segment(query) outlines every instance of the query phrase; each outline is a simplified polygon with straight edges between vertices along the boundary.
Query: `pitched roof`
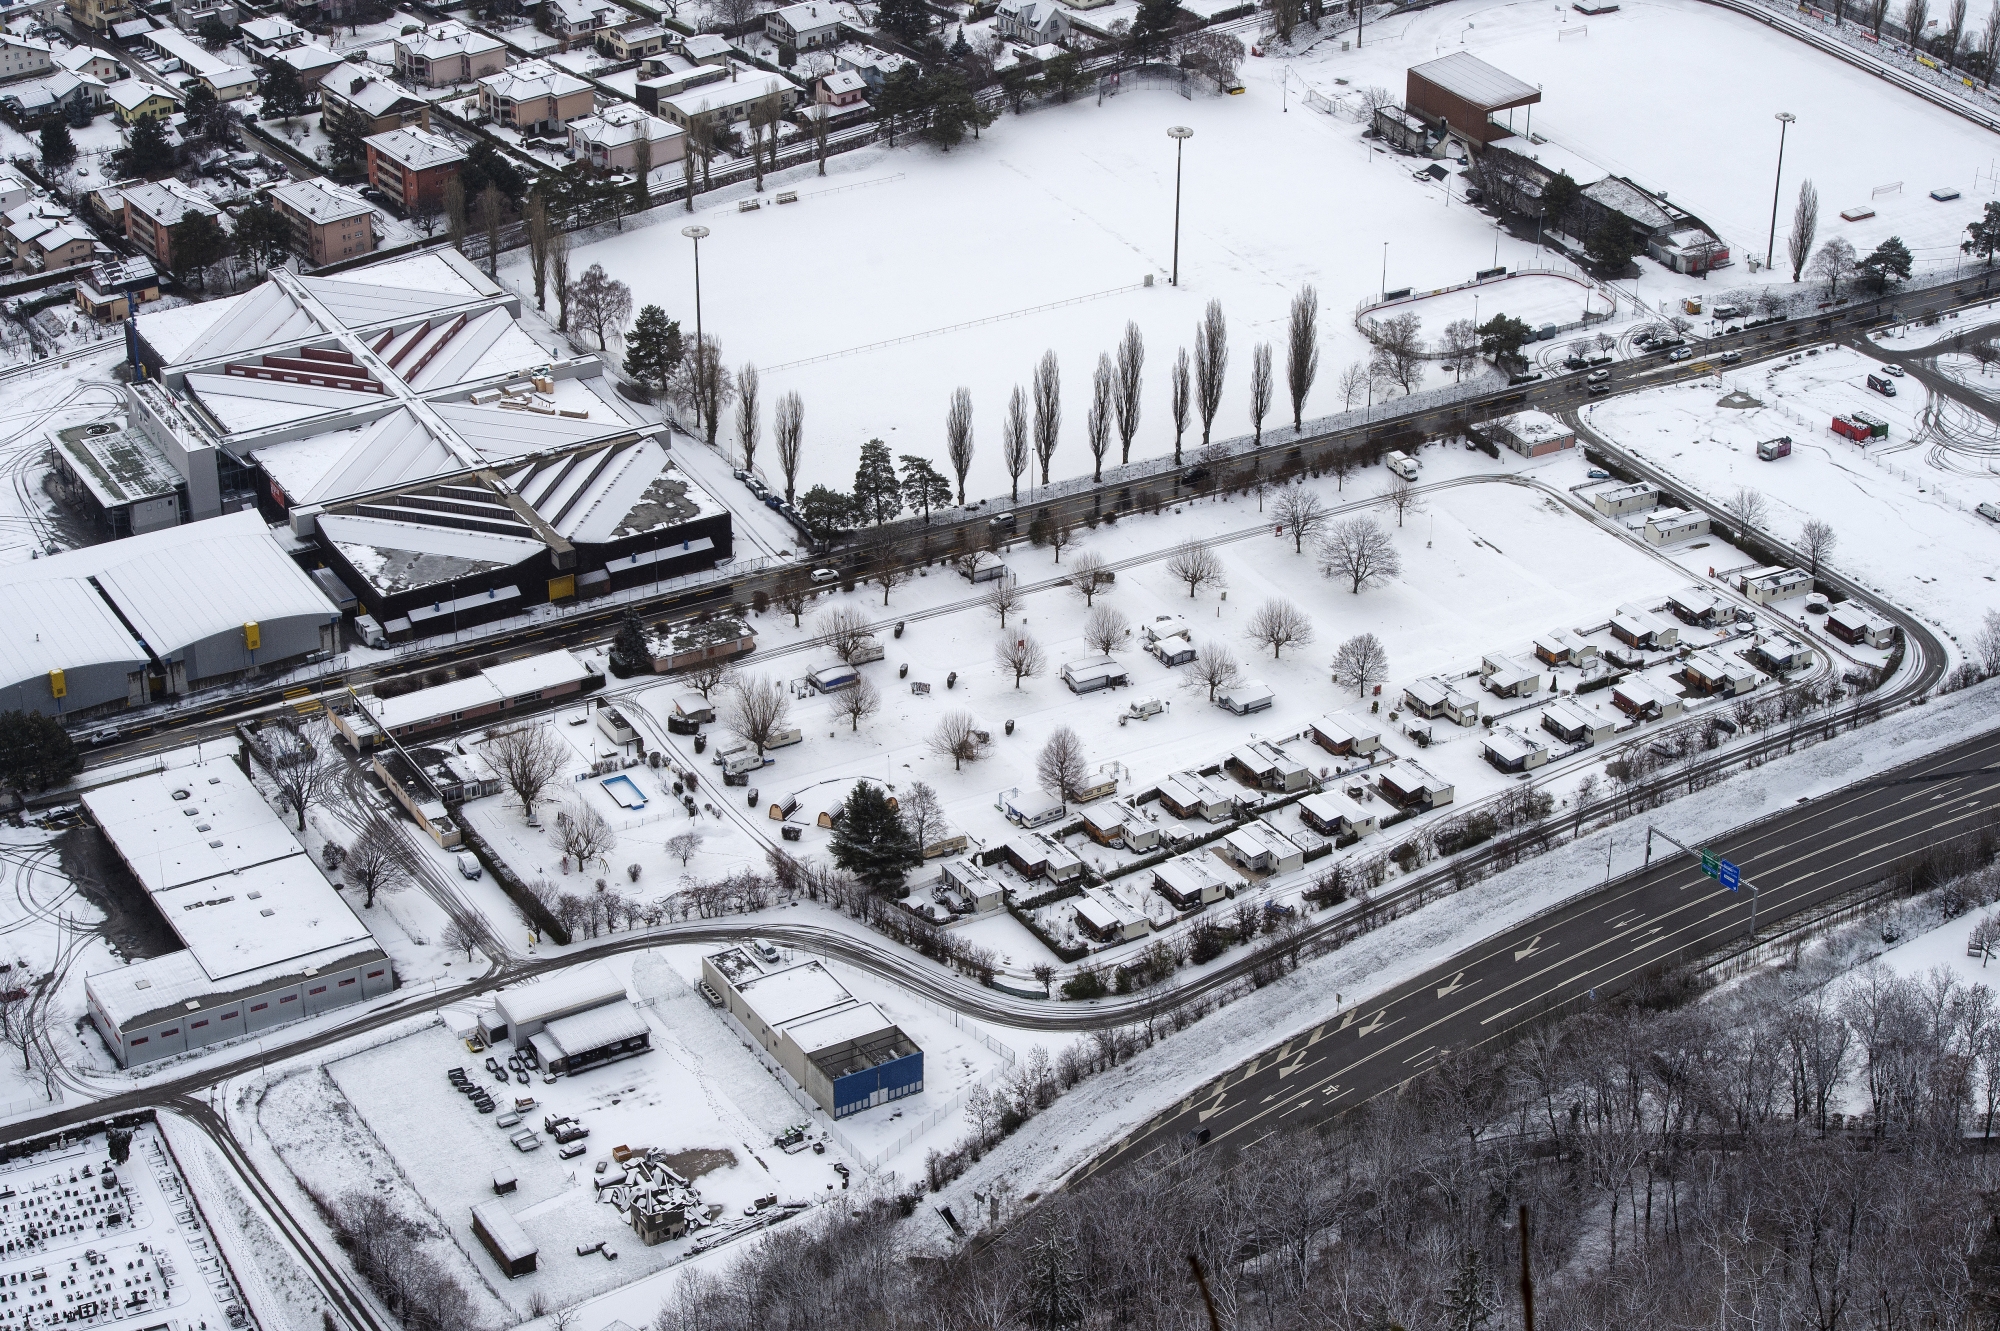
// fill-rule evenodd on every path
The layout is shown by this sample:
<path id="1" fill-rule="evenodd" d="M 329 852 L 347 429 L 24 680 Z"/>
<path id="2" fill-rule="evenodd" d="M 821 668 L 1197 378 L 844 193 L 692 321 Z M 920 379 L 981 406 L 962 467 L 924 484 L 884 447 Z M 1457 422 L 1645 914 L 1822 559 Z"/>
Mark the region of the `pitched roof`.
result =
<path id="1" fill-rule="evenodd" d="M 1423 79 L 1483 110 L 1491 111 L 1540 100 L 1539 90 L 1466 52 L 1461 51 L 1409 68 L 1409 74 Z"/>

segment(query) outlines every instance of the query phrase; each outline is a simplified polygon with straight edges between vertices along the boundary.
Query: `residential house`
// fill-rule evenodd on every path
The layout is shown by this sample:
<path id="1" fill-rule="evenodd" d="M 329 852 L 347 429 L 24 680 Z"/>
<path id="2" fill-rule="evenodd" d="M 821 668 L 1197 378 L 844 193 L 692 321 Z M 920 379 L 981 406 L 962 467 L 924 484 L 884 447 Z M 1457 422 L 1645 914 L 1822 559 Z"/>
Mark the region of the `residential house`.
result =
<path id="1" fill-rule="evenodd" d="M 775 99 L 780 112 L 787 115 L 798 106 L 802 92 L 798 84 L 783 76 L 734 65 L 735 76 L 728 81 L 708 84 L 658 99 L 657 113 L 685 130 L 705 122 L 723 129 L 747 119 L 754 105 L 766 99 Z"/>
<path id="2" fill-rule="evenodd" d="M 995 29 L 1001 37 L 1030 46 L 1049 44 L 1068 46 L 1073 35 L 1070 21 L 1062 6 L 1051 0 L 1000 0 L 995 13 Z"/>
<path id="3" fill-rule="evenodd" d="M 545 60 L 531 60 L 478 79 L 478 101 L 480 112 L 493 121 L 528 133 L 552 131 L 571 120 L 593 113 L 596 93 L 589 83 Z"/>
<path id="4" fill-rule="evenodd" d="M 1744 662 L 1713 650 L 1703 650 L 1692 654 L 1682 662 L 1681 678 L 1694 692 L 1731 697 L 1750 692 L 1762 681 L 1760 674 Z"/>
<path id="5" fill-rule="evenodd" d="M 276 53 L 305 43 L 310 38 L 306 29 L 280 15 L 242 20 L 236 27 L 236 41 L 239 47 L 254 58 L 267 63 Z"/>
<path id="6" fill-rule="evenodd" d="M 690 35 L 682 39 L 679 45 L 680 54 L 695 64 L 731 68 L 737 49 L 728 39 L 713 33 Z"/>
<path id="7" fill-rule="evenodd" d="M 28 202 L 35 189 L 18 168 L 0 163 L 0 213 L 10 212 Z"/>
<path id="8" fill-rule="evenodd" d="M 51 48 L 48 42 L 0 31 L 0 80 L 20 78 L 48 72 L 54 67 Z"/>
<path id="9" fill-rule="evenodd" d="M 641 20 L 602 30 L 596 35 L 598 48 L 617 61 L 638 60 L 664 51 L 668 31 L 659 24 Z"/>
<path id="10" fill-rule="evenodd" d="M 1518 698 L 1530 696 L 1541 689 L 1544 677 L 1540 669 L 1505 655 L 1488 655 L 1482 658 L 1482 685 L 1501 698 Z"/>
<path id="11" fill-rule="evenodd" d="M 1541 712 L 1541 724 L 1545 730 L 1567 744 L 1588 745 L 1603 742 L 1615 732 L 1616 721 L 1573 698 L 1561 698 L 1551 702 Z"/>
<path id="12" fill-rule="evenodd" d="M 1649 545 L 1662 546 L 1708 534 L 1710 530 L 1710 516 L 1701 511 L 1676 508 L 1665 508 L 1652 513 L 1643 525 L 1642 537 Z"/>
<path id="13" fill-rule="evenodd" d="M 91 46 L 76 46 L 54 53 L 53 64 L 56 69 L 97 80 L 105 85 L 130 76 L 130 71 L 125 66 L 103 51 Z"/>
<path id="14" fill-rule="evenodd" d="M 156 84 L 129 78 L 110 84 L 105 90 L 114 118 L 128 128 L 143 119 L 168 119 L 178 110 L 178 99 Z"/>
<path id="15" fill-rule="evenodd" d="M 546 15 L 550 33 L 562 43 L 565 50 L 575 45 L 594 43 L 596 33 L 629 20 L 631 14 L 610 0 L 546 0 L 542 10 Z"/>
<path id="16" fill-rule="evenodd" d="M 220 208 L 204 196 L 177 181 L 170 180 L 138 184 L 122 190 L 125 207 L 124 234 L 163 271 L 173 271 L 171 240 L 172 228 L 193 212 L 215 217 L 221 213 Z"/>
<path id="17" fill-rule="evenodd" d="M 1029 879 L 1046 878 L 1058 884 L 1073 881 L 1082 877 L 1084 865 L 1081 859 L 1052 837 L 1036 832 L 1025 832 L 1009 839 L 1002 846 L 1003 856 L 1014 870 Z"/>
<path id="18" fill-rule="evenodd" d="M 289 66 L 298 75 L 301 85 L 310 92 L 318 89 L 328 74 L 347 63 L 342 56 L 316 42 L 301 44 L 278 52 L 271 63 Z"/>
<path id="19" fill-rule="evenodd" d="M 1391 764 L 1375 773 L 1377 791 L 1390 803 L 1401 809 L 1429 810 L 1451 804 L 1455 795 L 1455 788 L 1413 761 L 1405 759 Z"/>
<path id="20" fill-rule="evenodd" d="M 100 323 L 122 321 L 131 315 L 138 305 L 159 299 L 160 292 L 157 275 L 150 262 L 142 257 L 112 263 L 101 263 L 93 266 L 87 275 L 79 277 L 76 284 L 77 304 L 83 312 Z"/>
<path id="21" fill-rule="evenodd" d="M 83 27 L 100 34 L 109 33 L 115 24 L 137 21 L 137 8 L 128 0 L 66 0 L 65 8 L 71 18 Z"/>
<path id="22" fill-rule="evenodd" d="M 1698 585 L 1669 595 L 1667 608 L 1678 618 L 1691 626 L 1712 628 L 1725 626 L 1734 623 L 1736 616 L 1736 604 L 1714 591 Z"/>
<path id="23" fill-rule="evenodd" d="M 1381 748 L 1378 728 L 1338 715 L 1333 715 L 1311 723 L 1306 730 L 1306 737 L 1330 753 L 1341 756 L 1368 756 Z"/>
<path id="24" fill-rule="evenodd" d="M 1446 718 L 1461 727 L 1476 724 L 1480 713 L 1477 699 L 1464 694 L 1441 678 L 1433 677 L 1416 681 L 1405 687 L 1404 704 L 1415 714 L 1426 719 Z"/>
<path id="25" fill-rule="evenodd" d="M 10 270 L 16 273 L 48 272 L 92 261 L 97 238 L 66 207 L 49 199 L 30 199 L 7 211 L 0 229 L 0 243 L 4 243 Z"/>
<path id="26" fill-rule="evenodd" d="M 1269 709 L 1275 704 L 1275 691 L 1261 680 L 1251 680 L 1239 684 L 1229 685 L 1218 690 L 1215 696 L 1215 704 L 1237 715 L 1246 715 Z"/>
<path id="27" fill-rule="evenodd" d="M 374 252 L 375 240 L 372 224 L 374 209 L 356 192 L 320 177 L 286 182 L 270 188 L 266 193 L 273 207 L 289 226 L 291 250 L 309 267 L 318 267 Z"/>
<path id="28" fill-rule="evenodd" d="M 1067 810 L 1064 801 L 1039 787 L 1018 787 L 1003 791 L 996 802 L 1000 810 L 1007 819 L 1021 827 L 1031 829 L 1061 820 Z"/>
<path id="29" fill-rule="evenodd" d="M 1174 818 L 1185 819 L 1197 818 L 1210 822 L 1226 821 L 1236 815 L 1238 797 L 1234 793 L 1216 785 L 1197 772 L 1190 769 L 1174 773 L 1158 785 L 1158 801 Z"/>
<path id="30" fill-rule="evenodd" d="M 1752 649 L 1753 657 L 1774 673 L 1783 674 L 1812 668 L 1816 661 L 1814 650 L 1791 634 L 1775 633 L 1761 640 Z"/>
<path id="31" fill-rule="evenodd" d="M 319 84 L 322 126 L 329 135 L 344 132 L 359 140 L 408 126 L 429 130 L 429 103 L 396 83 L 381 78 L 352 63 L 344 63 L 324 73 Z"/>
<path id="32" fill-rule="evenodd" d="M 1509 449 L 1523 456 L 1541 456 L 1576 447 L 1576 437 L 1573 429 L 1547 413 L 1534 410 L 1524 410 L 1514 414 L 1469 426 L 1468 433 L 1476 440 Z"/>
<path id="33" fill-rule="evenodd" d="M 1649 484 L 1635 483 L 1598 491 L 1591 495 L 1591 502 L 1596 511 L 1605 516 L 1621 516 L 1628 513 L 1647 511 L 1658 506 L 1661 500 L 1660 490 Z"/>
<path id="34" fill-rule="evenodd" d="M 466 155 L 454 142 L 422 128 L 409 126 L 364 138 L 369 182 L 407 215 L 415 216 L 443 208 L 447 183 L 457 172 Z"/>
<path id="35" fill-rule="evenodd" d="M 88 73 L 80 74 L 58 69 L 43 77 L 22 80 L 0 86 L 0 102 L 18 123 L 31 125 L 58 116 L 66 117 L 84 108 L 94 112 L 109 106 L 108 83 Z"/>
<path id="36" fill-rule="evenodd" d="M 1271 874 L 1292 872 L 1304 866 L 1304 851 L 1275 828 L 1260 821 L 1252 821 L 1226 834 L 1218 844 L 1221 855 L 1240 869 L 1256 873 Z"/>
<path id="37" fill-rule="evenodd" d="M 961 894 L 974 913 L 998 909 L 1003 902 L 1003 886 L 970 858 L 952 859 L 939 867 L 942 883 Z"/>
<path id="38" fill-rule="evenodd" d="M 1492 731 L 1483 743 L 1483 753 L 1488 762 L 1503 773 L 1517 773 L 1532 770 L 1545 764 L 1549 755 L 1548 746 L 1535 737 L 1507 727 L 1499 727 Z"/>
<path id="39" fill-rule="evenodd" d="M 1106 656 L 1067 662 L 1060 668 L 1059 676 L 1073 693 L 1080 694 L 1105 688 L 1120 687 L 1129 684 L 1129 678 L 1123 666 L 1112 657 Z"/>
<path id="40" fill-rule="evenodd" d="M 1550 666 L 1582 666 L 1598 657 L 1598 648 L 1580 635 L 1568 630 L 1555 629 L 1533 639 L 1533 653 L 1537 659 Z"/>
<path id="41" fill-rule="evenodd" d="M 807 0 L 769 12 L 765 18 L 765 36 L 780 47 L 800 51 L 837 46 L 842 21 L 838 8 L 827 0 Z"/>
<path id="42" fill-rule="evenodd" d="M 1305 789 L 1312 784 L 1312 773 L 1306 765 L 1293 758 L 1280 747 L 1267 741 L 1258 740 L 1232 750 L 1225 761 L 1225 768 L 1250 784 L 1262 789 L 1287 792 Z"/>
<path id="43" fill-rule="evenodd" d="M 628 172 L 636 169 L 639 142 L 643 139 L 649 145 L 651 169 L 679 162 L 686 151 L 686 135 L 680 128 L 649 114 L 633 103 L 615 102 L 596 113 L 569 122 L 569 156 L 604 172 Z"/>
<path id="44" fill-rule="evenodd" d="M 1209 858 L 1204 852 L 1180 855 L 1153 868 L 1152 877 L 1154 889 L 1179 909 L 1185 910 L 1219 901 L 1227 894 L 1228 883 L 1209 867 Z"/>
<path id="45" fill-rule="evenodd" d="M 851 71 L 837 71 L 820 78 L 816 88 L 816 99 L 819 104 L 837 109 L 866 105 L 867 85 L 859 74 Z"/>
<path id="46" fill-rule="evenodd" d="M 1874 615 L 1865 607 L 1849 601 L 1833 608 L 1826 617 L 1824 627 L 1828 635 L 1848 644 L 1886 649 L 1893 646 L 1895 635 L 1894 625 Z"/>
<path id="47" fill-rule="evenodd" d="M 472 82 L 506 69 L 506 49 L 498 39 L 450 19 L 399 37 L 394 41 L 396 75 L 421 87 L 450 87 Z"/>
<path id="48" fill-rule="evenodd" d="M 871 96 L 879 93 L 887 77 L 909 62 L 905 56 L 862 44 L 850 43 L 839 48 L 835 55 L 836 70 L 858 73 L 867 85 Z"/>
<path id="49" fill-rule="evenodd" d="M 1141 853 L 1159 846 L 1161 831 L 1148 814 L 1129 798 L 1100 800 L 1082 809 L 1080 815 L 1085 833 L 1100 844 L 1111 846 L 1121 846 Z"/>
<path id="50" fill-rule="evenodd" d="M 1075 918 L 1080 930 L 1102 943 L 1115 943 L 1144 936 L 1151 929 L 1148 919 L 1103 889 L 1091 888 L 1072 901 Z"/>
<path id="51" fill-rule="evenodd" d="M 1795 568 L 1767 567 L 1742 574 L 1739 578 L 1739 590 L 1756 605 L 1768 605 L 1783 600 L 1804 596 L 1811 592 L 1813 579 L 1807 571 Z"/>
<path id="52" fill-rule="evenodd" d="M 1618 607 L 1612 618 L 1610 626 L 1613 636 L 1627 645 L 1644 649 L 1665 650 L 1678 644 L 1679 626 L 1633 603 L 1624 603 Z"/>
<path id="53" fill-rule="evenodd" d="M 1324 835 L 1333 837 L 1366 836 L 1377 830 L 1377 816 L 1355 800 L 1338 791 L 1320 791 L 1305 797 L 1298 802 L 1299 818 L 1309 828 Z"/>
<path id="54" fill-rule="evenodd" d="M 1147 644 L 1145 650 L 1154 656 L 1164 666 L 1171 668 L 1196 661 L 1199 654 L 1190 634 L 1184 632 L 1173 636 L 1155 639 Z"/>
<path id="55" fill-rule="evenodd" d="M 1682 715 L 1683 703 L 1680 695 L 1663 690 L 1641 675 L 1629 675 L 1611 687 L 1613 705 L 1627 714 L 1641 720 L 1670 720 Z"/>

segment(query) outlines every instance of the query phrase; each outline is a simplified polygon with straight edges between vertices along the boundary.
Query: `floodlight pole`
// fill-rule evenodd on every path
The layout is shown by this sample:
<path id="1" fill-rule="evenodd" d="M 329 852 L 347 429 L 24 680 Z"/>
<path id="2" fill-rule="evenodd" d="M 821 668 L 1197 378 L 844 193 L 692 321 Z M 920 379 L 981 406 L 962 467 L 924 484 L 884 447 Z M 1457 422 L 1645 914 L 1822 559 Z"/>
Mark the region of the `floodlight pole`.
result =
<path id="1" fill-rule="evenodd" d="M 1781 136 L 1774 182 L 1773 208 L 1769 235 L 1767 239 L 1767 269 L 1772 267 L 1775 251 L 1775 227 L 1778 213 L 1782 176 L 1782 163 L 1785 139 L 1789 124 L 1796 122 L 1796 116 L 1789 112 L 1778 112 L 1775 116 L 1781 126 Z"/>
<path id="2" fill-rule="evenodd" d="M 1190 127 L 1177 125 L 1169 128 L 1167 132 L 1176 142 L 1176 178 L 1174 220 L 1172 271 L 1171 284 L 1178 287 L 1178 256 L 1181 206 L 1182 154 L 1185 140 L 1192 136 L 1193 131 Z"/>
<path id="3" fill-rule="evenodd" d="M 694 275 L 697 328 L 697 352 L 704 346 L 702 326 L 701 293 L 699 266 L 699 242 L 710 234 L 709 228 L 696 224 L 682 228 L 682 234 L 694 242 Z"/>

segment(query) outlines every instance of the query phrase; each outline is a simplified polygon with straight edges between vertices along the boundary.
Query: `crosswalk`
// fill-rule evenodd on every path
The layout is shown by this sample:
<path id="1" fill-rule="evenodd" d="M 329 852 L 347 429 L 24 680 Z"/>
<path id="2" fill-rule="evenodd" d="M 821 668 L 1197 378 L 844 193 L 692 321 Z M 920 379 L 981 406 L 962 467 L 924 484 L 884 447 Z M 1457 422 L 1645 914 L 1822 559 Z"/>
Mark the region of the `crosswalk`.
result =
<path id="1" fill-rule="evenodd" d="M 323 705 L 310 688 L 303 686 L 285 690 L 282 696 L 284 701 L 288 705 L 300 716 L 314 716 L 324 711 Z"/>

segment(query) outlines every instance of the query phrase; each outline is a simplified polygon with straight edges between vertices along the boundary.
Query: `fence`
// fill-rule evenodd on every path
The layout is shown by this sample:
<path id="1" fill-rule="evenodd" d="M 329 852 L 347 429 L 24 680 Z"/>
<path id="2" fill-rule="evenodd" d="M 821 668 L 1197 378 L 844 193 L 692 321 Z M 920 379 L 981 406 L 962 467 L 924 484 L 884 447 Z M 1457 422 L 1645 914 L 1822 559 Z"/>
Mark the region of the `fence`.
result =
<path id="1" fill-rule="evenodd" d="M 765 374 L 802 367 L 852 355 L 862 354 L 927 338 L 1010 320 L 1122 294 L 1150 286 L 1149 280 L 969 321 L 810 357 L 765 368 Z"/>

